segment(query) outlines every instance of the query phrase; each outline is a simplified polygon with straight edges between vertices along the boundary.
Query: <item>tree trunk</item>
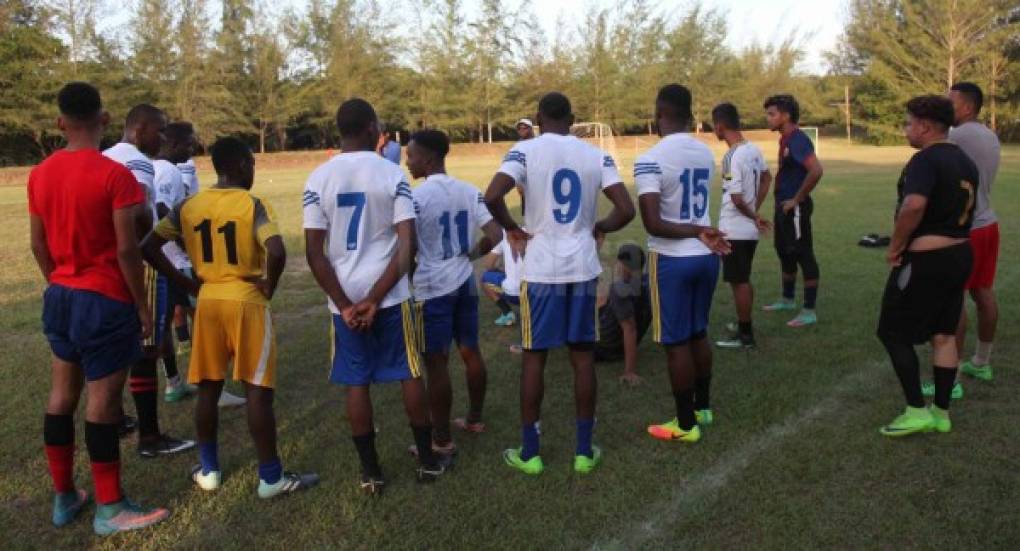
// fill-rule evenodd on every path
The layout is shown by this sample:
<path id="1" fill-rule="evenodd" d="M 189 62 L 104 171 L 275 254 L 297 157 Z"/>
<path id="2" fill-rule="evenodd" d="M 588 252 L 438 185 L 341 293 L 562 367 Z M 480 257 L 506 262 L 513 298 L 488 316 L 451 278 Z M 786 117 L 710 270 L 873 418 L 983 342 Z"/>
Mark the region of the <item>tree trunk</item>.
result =
<path id="1" fill-rule="evenodd" d="M 259 130 L 259 149 L 261 154 L 264 154 L 266 152 L 265 147 L 265 143 L 266 125 L 264 121 L 260 121 Z"/>

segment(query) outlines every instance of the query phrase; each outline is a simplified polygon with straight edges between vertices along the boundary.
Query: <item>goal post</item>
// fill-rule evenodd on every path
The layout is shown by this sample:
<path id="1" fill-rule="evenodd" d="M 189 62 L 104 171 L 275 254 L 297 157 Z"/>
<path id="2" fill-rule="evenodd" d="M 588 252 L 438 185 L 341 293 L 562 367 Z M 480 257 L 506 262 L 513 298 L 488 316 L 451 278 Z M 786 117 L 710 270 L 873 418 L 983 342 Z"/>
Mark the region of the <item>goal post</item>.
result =
<path id="1" fill-rule="evenodd" d="M 610 125 L 599 122 L 580 122 L 572 125 L 570 131 L 571 134 L 601 149 L 606 152 L 614 158 L 618 160 L 616 145 L 615 136 Z"/>
<path id="2" fill-rule="evenodd" d="M 819 128 L 817 127 L 801 127 L 801 130 L 805 132 L 813 144 L 816 154 L 820 153 Z"/>

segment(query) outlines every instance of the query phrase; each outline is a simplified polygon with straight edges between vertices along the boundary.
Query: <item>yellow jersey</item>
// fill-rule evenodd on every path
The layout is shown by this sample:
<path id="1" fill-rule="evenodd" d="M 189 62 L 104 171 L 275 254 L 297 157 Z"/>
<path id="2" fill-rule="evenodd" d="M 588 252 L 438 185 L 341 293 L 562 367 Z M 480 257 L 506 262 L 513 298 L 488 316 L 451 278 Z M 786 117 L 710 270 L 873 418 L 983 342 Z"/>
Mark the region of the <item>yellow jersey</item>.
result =
<path id="1" fill-rule="evenodd" d="M 160 221 L 154 232 L 165 240 L 181 239 L 197 276 L 203 282 L 198 299 L 234 300 L 264 304 L 269 303 L 249 280 L 262 277 L 264 272 L 264 242 L 271 237 L 280 235 L 275 215 L 269 205 L 246 190 L 239 188 L 206 188 L 187 199 Z"/>

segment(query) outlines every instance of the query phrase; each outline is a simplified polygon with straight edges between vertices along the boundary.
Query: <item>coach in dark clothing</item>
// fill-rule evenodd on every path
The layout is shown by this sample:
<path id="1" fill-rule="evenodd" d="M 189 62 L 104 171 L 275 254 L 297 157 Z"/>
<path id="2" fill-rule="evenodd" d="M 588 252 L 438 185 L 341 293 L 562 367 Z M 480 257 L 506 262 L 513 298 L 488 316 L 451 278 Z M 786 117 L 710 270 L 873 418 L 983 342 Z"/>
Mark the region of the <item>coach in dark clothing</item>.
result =
<path id="1" fill-rule="evenodd" d="M 968 239 L 973 219 L 979 176 L 976 166 L 958 146 L 946 141 L 948 130 L 955 120 L 951 101 L 941 96 L 921 96 L 907 102 L 908 120 L 904 131 L 911 146 L 920 150 L 910 159 L 899 180 L 895 227 L 886 259 L 892 267 L 883 298 L 877 335 L 887 350 L 901 383 L 907 404 L 905 412 L 879 431 L 886 436 L 899 436 L 922 432 L 949 432 L 951 428 L 948 410 L 959 359 L 954 336 L 963 304 L 964 288 L 971 271 L 973 258 Z M 932 408 L 926 408 L 921 388 L 918 358 L 913 346 L 930 340 L 932 346 L 935 389 Z"/>
<path id="2" fill-rule="evenodd" d="M 614 279 L 609 288 L 608 295 L 599 298 L 599 340 L 596 345 L 595 354 L 596 361 L 604 362 L 624 360 L 624 372 L 620 378 L 622 382 L 634 385 L 641 381 L 636 371 L 637 359 L 637 347 L 651 323 L 651 313 L 648 282 L 643 275 L 645 255 L 641 247 L 631 244 L 626 244 L 619 247 L 614 274 Z"/>

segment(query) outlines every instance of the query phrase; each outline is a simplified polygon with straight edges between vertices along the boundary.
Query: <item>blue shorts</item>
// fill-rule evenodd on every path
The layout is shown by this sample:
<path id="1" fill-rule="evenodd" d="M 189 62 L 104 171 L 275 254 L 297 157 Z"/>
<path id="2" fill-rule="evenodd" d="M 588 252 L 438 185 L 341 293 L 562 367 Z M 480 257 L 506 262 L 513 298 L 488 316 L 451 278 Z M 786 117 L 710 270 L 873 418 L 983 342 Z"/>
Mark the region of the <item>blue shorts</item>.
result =
<path id="1" fill-rule="evenodd" d="M 519 305 L 519 297 L 507 294 L 503 287 L 503 283 L 506 279 L 506 275 L 503 271 L 497 270 L 488 270 L 482 273 L 482 283 L 490 289 L 500 294 L 503 299 L 514 305 Z"/>
<path id="2" fill-rule="evenodd" d="M 61 360 L 81 366 L 87 381 L 94 381 L 128 367 L 142 358 L 141 337 L 141 325 L 134 305 L 114 300 L 95 292 L 73 289 L 57 285 L 50 285 L 44 294 L 42 319 L 45 333 L 54 355 Z"/>
<path id="3" fill-rule="evenodd" d="M 595 343 L 598 339 L 597 278 L 584 282 L 553 284 L 532 283 L 522 282 L 521 315 L 522 347 L 529 350 L 541 350 L 560 347 L 570 344 L 584 344 Z"/>
<path id="4" fill-rule="evenodd" d="M 668 345 L 683 345 L 692 338 L 704 334 L 708 327 L 710 308 L 720 269 L 720 259 L 714 255 L 673 257 L 651 252 L 649 256 L 649 273 L 651 297 L 653 339 L 658 343 Z"/>
<path id="5" fill-rule="evenodd" d="M 365 332 L 352 331 L 339 315 L 333 315 L 333 351 L 330 381 L 336 384 L 351 386 L 365 386 L 370 384 L 401 381 L 420 377 L 422 364 L 412 309 L 414 304 L 410 300 L 379 310 L 372 326 Z"/>
<path id="6" fill-rule="evenodd" d="M 478 349 L 478 295 L 473 274 L 455 291 L 446 295 L 432 298 L 416 305 L 418 316 L 417 323 L 421 327 L 423 350 L 426 354 L 444 354 L 448 352 L 451 340 L 455 340 L 459 346 Z"/>

